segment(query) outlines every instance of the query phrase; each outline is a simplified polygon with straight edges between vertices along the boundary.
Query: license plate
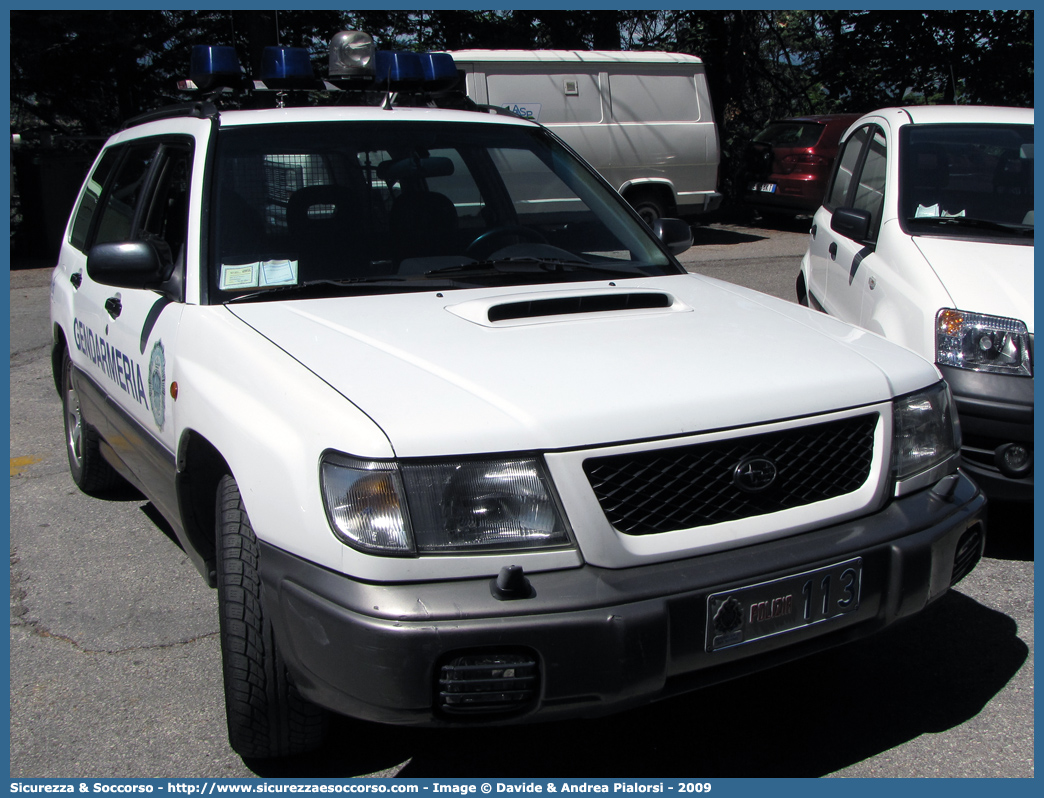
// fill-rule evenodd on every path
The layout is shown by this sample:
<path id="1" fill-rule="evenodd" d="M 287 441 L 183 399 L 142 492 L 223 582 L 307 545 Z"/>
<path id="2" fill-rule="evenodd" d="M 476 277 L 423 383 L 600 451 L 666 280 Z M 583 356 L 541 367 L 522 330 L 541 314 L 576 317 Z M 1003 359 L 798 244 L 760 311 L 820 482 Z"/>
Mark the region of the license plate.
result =
<path id="1" fill-rule="evenodd" d="M 775 193 L 777 189 L 777 185 L 772 183 L 754 183 L 750 185 L 749 190 L 756 192 Z"/>
<path id="2" fill-rule="evenodd" d="M 840 563 L 762 583 L 713 594 L 708 598 L 706 647 L 708 651 L 720 650 L 839 618 L 856 610 L 860 600 L 862 559 L 855 558 Z"/>

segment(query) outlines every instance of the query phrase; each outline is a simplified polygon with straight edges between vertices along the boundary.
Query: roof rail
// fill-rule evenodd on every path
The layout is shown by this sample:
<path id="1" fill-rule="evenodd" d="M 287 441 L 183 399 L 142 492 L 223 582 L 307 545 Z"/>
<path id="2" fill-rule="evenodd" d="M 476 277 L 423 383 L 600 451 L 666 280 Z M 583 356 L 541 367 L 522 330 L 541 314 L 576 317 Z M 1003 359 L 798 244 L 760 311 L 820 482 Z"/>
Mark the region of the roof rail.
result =
<path id="1" fill-rule="evenodd" d="M 123 123 L 121 130 L 148 122 L 179 117 L 194 117 L 204 119 L 217 117 L 219 112 L 216 105 L 208 100 L 199 100 L 191 102 L 172 105 L 163 107 L 146 112 L 132 118 Z"/>

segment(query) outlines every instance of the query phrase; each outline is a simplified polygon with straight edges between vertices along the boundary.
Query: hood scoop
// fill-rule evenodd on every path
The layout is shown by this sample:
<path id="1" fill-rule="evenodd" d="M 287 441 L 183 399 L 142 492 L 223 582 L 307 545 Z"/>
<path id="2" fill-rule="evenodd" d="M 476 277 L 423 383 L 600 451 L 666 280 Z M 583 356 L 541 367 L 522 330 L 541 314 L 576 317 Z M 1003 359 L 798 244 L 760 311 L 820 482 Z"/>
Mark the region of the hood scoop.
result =
<path id="1" fill-rule="evenodd" d="M 645 290 L 624 291 L 609 289 L 592 291 L 545 292 L 540 294 L 514 295 L 507 302 L 505 297 L 495 297 L 449 306 L 447 310 L 465 319 L 484 326 L 512 326 L 521 324 L 557 321 L 576 316 L 600 317 L 607 315 L 623 315 L 686 311 L 691 310 L 670 294 L 659 291 Z"/>

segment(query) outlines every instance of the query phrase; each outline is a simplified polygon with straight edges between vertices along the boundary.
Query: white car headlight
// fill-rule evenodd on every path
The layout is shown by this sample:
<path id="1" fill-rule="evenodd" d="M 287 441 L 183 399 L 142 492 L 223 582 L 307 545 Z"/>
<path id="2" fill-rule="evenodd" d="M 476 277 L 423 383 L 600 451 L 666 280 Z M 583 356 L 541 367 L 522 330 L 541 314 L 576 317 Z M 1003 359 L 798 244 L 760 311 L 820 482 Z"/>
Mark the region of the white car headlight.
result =
<path id="1" fill-rule="evenodd" d="M 956 469 L 955 457 L 959 451 L 961 443 L 960 428 L 948 386 L 945 382 L 940 382 L 926 390 L 896 398 L 893 403 L 894 429 L 893 452 L 893 473 L 898 483 L 923 474 L 924 479 L 905 487 L 911 489 L 924 486 L 939 475 L 934 470 L 941 466 L 946 470 Z"/>
<path id="2" fill-rule="evenodd" d="M 503 459 L 395 463 L 366 461 L 328 452 L 320 463 L 322 495 L 331 526 L 340 539 L 354 547 L 377 554 L 457 553 L 552 548 L 572 545 L 540 460 L 530 457 Z"/>
<path id="3" fill-rule="evenodd" d="M 1026 376 L 1032 376 L 1031 356 L 1027 326 L 1017 319 L 992 316 L 950 309 L 943 309 L 938 312 L 936 322 L 936 361 L 941 365 L 986 372 Z"/>

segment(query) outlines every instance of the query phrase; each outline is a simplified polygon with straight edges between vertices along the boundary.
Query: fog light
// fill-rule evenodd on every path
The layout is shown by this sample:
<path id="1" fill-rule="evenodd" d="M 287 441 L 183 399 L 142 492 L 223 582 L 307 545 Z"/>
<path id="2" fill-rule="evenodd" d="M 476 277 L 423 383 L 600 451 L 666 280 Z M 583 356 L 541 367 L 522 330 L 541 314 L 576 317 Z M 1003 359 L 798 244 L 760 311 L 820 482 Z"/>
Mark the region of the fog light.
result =
<path id="1" fill-rule="evenodd" d="M 440 668 L 436 692 L 436 705 L 444 712 L 452 714 L 496 714 L 524 710 L 536 702 L 539 691 L 539 668 L 535 654 L 527 651 L 465 654 L 453 657 Z"/>
<path id="2" fill-rule="evenodd" d="M 1009 443 L 998 447 L 995 452 L 995 462 L 1000 471 L 1006 476 L 1012 478 L 1019 478 L 1027 476 L 1032 471 L 1032 452 L 1027 446 L 1016 443 Z"/>

